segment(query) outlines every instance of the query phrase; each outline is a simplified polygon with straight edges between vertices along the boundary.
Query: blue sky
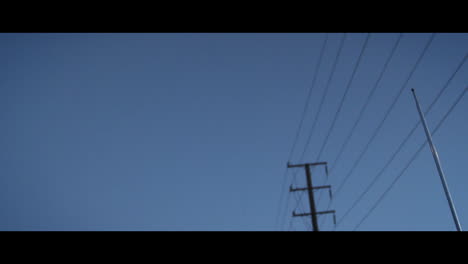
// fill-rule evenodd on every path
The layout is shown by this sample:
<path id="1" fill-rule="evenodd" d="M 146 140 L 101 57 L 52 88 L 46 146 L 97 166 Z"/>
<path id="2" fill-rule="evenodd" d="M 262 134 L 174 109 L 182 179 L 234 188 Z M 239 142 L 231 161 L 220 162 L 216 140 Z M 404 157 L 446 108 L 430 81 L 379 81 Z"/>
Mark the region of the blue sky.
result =
<path id="1" fill-rule="evenodd" d="M 321 33 L 288 33 L 268 34 L 262 33 L 82 34 L 12 34 L 2 33 L 0 37 L 0 100 L 2 129 L 0 139 L 0 230 L 310 230 L 309 220 L 289 217 L 296 204 L 297 194 L 287 195 L 293 171 L 284 176 L 286 164 L 325 35 Z M 419 118 L 410 90 L 415 88 L 423 108 L 427 108 L 468 52 L 468 33 L 439 33 L 434 39 L 374 142 L 331 205 L 339 219 L 382 167 Z M 455 230 L 430 150 L 426 147 L 380 204 L 357 230 Z M 314 185 L 329 184 L 335 189 L 344 178 L 410 72 L 429 37 L 430 33 L 406 33 L 403 37 L 361 122 L 339 161 L 327 179 L 322 168 L 313 169 Z M 371 35 L 336 123 L 320 159 L 329 162 L 334 160 L 397 38 L 398 33 L 376 33 Z M 444 123 L 434 138 L 462 226 L 468 226 L 467 186 L 468 126 L 464 115 L 468 106 L 468 98 L 463 98 Z M 347 36 L 320 115 L 304 161 L 314 162 L 349 80 L 365 39 L 366 33 L 352 33 Z M 400 153 L 371 190 L 335 230 L 352 230 L 404 166 L 426 137 L 420 126 Z M 342 33 L 330 33 L 303 125 L 291 162 L 298 162 L 329 76 Z M 463 65 L 426 118 L 432 130 L 467 84 L 468 66 Z M 320 220 L 322 230 L 334 230 L 330 216 Z M 317 206 L 320 211 L 327 208 L 328 198 L 324 194 Z M 298 171 L 295 184 L 304 184 L 304 172 Z M 302 195 L 303 210 L 307 211 L 307 198 Z"/>

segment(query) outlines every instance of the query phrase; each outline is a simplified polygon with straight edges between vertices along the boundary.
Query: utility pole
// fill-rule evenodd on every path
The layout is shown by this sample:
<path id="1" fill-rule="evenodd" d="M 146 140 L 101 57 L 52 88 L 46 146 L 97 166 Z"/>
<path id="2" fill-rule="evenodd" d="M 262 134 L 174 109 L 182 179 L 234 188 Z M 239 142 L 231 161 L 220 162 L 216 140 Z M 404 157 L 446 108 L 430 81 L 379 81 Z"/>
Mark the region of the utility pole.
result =
<path id="1" fill-rule="evenodd" d="M 432 141 L 431 134 L 426 123 L 424 115 L 422 111 L 415 93 L 415 89 L 411 89 L 415 100 L 416 106 L 420 116 L 421 121 L 424 127 L 425 132 L 435 163 L 442 183 L 447 200 L 451 211 L 454 223 L 456 227 L 457 231 L 462 231 L 462 230 L 456 211 L 454 204 L 451 197 L 450 192 L 447 185 L 444 173 L 441 166 L 437 151 Z"/>
<path id="2" fill-rule="evenodd" d="M 314 190 L 323 189 L 328 189 L 329 191 L 330 198 L 332 197 L 331 190 L 331 185 L 313 187 L 312 181 L 312 177 L 310 167 L 312 166 L 325 165 L 325 170 L 328 177 L 328 169 L 327 162 L 322 162 L 299 164 L 293 165 L 288 162 L 287 164 L 287 168 L 291 168 L 304 167 L 306 175 L 307 187 L 303 188 L 294 188 L 290 185 L 290 192 L 301 191 L 307 191 L 309 200 L 310 213 L 301 213 L 297 214 L 294 210 L 291 216 L 295 217 L 299 217 L 310 216 L 312 224 L 313 231 L 319 231 L 319 228 L 317 220 L 317 215 L 333 213 L 334 217 L 334 223 L 336 224 L 335 210 L 333 210 L 318 212 L 316 211 L 316 207 L 314 199 Z"/>

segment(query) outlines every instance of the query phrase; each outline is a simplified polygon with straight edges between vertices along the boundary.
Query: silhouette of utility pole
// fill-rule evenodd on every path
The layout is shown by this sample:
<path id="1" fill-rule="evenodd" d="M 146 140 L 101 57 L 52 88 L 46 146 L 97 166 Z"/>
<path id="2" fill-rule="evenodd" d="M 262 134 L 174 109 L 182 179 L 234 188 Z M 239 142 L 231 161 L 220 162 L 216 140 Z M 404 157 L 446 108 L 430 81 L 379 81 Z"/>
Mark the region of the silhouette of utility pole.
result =
<path id="1" fill-rule="evenodd" d="M 290 185 L 290 192 L 301 191 L 308 191 L 309 204 L 310 208 L 310 213 L 301 213 L 297 214 L 294 210 L 291 216 L 295 217 L 299 217 L 310 216 L 312 223 L 313 231 L 319 231 L 319 227 L 317 221 L 317 215 L 328 214 L 333 213 L 334 222 L 336 226 L 336 219 L 335 210 L 324 211 L 318 212 L 316 211 L 316 207 L 314 199 L 314 190 L 323 189 L 329 189 L 330 200 L 332 198 L 331 187 L 330 185 L 321 186 L 313 187 L 312 182 L 312 178 L 310 168 L 312 166 L 325 165 L 326 174 L 328 177 L 328 169 L 327 162 L 322 162 L 299 164 L 293 165 L 288 162 L 286 167 L 289 168 L 304 167 L 306 173 L 307 187 L 303 188 L 294 188 Z"/>

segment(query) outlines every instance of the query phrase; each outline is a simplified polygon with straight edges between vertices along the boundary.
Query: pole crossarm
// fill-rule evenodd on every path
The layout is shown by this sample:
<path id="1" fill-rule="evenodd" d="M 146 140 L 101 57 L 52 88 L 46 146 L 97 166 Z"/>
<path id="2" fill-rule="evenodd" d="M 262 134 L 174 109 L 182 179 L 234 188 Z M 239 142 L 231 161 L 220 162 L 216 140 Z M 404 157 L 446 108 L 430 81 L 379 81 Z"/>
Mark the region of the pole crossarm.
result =
<path id="1" fill-rule="evenodd" d="M 291 164 L 288 162 L 287 164 L 288 168 L 299 167 L 304 167 L 308 165 L 310 166 L 323 165 L 327 165 L 327 162 L 319 162 L 311 163 L 295 164 Z"/>
<path id="2" fill-rule="evenodd" d="M 326 211 L 323 211 L 315 213 L 318 215 L 324 214 L 328 214 L 333 213 L 334 215 L 335 211 L 336 210 L 330 210 Z"/>
<path id="3" fill-rule="evenodd" d="M 336 226 L 336 215 L 335 210 L 330 210 L 326 211 L 316 212 L 315 215 L 332 214 L 333 214 L 334 225 L 335 224 Z M 299 217 L 310 216 L 313 214 L 311 213 L 297 213 L 294 211 L 293 210 L 292 216 L 295 217 Z"/>
<path id="4" fill-rule="evenodd" d="M 313 214 L 309 213 L 300 213 L 298 214 L 294 211 L 293 210 L 292 216 L 295 217 L 312 216 L 311 215 Z"/>
<path id="5" fill-rule="evenodd" d="M 323 186 L 312 187 L 312 191 L 313 190 L 328 189 L 329 191 L 329 196 L 331 200 L 332 198 L 332 196 L 331 185 L 325 185 Z M 303 191 L 309 190 L 310 189 L 306 187 L 302 188 L 294 188 L 293 189 L 292 184 L 289 189 L 290 192 Z"/>
<path id="6" fill-rule="evenodd" d="M 290 162 L 287 163 L 287 168 L 296 168 L 301 167 L 312 166 L 325 165 L 325 170 L 327 177 L 328 175 L 328 162 L 318 162 L 312 163 L 294 164 L 290 164 Z"/>

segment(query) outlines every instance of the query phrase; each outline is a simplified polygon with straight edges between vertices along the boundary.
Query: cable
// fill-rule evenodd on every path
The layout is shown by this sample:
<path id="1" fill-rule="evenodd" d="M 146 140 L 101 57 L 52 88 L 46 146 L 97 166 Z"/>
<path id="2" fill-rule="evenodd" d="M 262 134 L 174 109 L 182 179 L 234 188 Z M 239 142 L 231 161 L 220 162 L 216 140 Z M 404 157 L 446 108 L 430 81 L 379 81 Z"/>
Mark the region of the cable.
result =
<path id="1" fill-rule="evenodd" d="M 409 161 L 399 174 L 393 181 L 390 185 L 379 198 L 376 202 L 367 213 L 359 222 L 354 228 L 353 231 L 357 230 L 360 226 L 375 209 L 383 199 L 394 186 L 411 164 L 418 156 L 427 143 L 426 139 L 420 146 L 416 152 L 413 155 Z M 467 91 L 468 89 L 468 85 L 464 90 L 458 97 L 457 99 L 439 122 L 436 127 L 436 128 L 431 132 L 434 136 L 438 130 L 446 119 L 463 97 Z"/>
<path id="2" fill-rule="evenodd" d="M 288 157 L 288 161 L 291 160 L 296 144 L 300 134 L 305 116 L 307 112 L 313 88 L 315 87 L 316 78 L 318 74 L 318 70 L 319 70 L 324 52 L 328 39 L 328 32 L 325 37 L 315 69 L 313 77 L 312 84 L 308 90 L 308 94 L 307 95 L 305 105 L 301 117 L 297 131 Z M 284 197 L 284 187 L 286 182 L 287 176 L 287 168 L 283 176 L 283 181 L 279 204 L 276 217 L 275 224 L 276 226 L 278 223 L 278 219 L 281 212 L 280 208 Z"/>
<path id="3" fill-rule="evenodd" d="M 302 129 L 303 122 L 309 106 L 312 91 L 315 86 L 316 81 L 318 73 L 322 60 L 322 59 L 324 52 L 328 39 L 328 34 L 326 34 L 321 50 L 319 58 L 315 67 L 315 71 L 313 77 L 312 84 L 309 89 L 308 92 L 306 99 L 305 105 L 302 113 L 300 122 L 295 137 L 292 148 L 291 149 L 289 154 L 288 161 L 291 160 L 293 152 L 297 143 L 298 137 L 299 139 L 300 132 Z"/>
<path id="4" fill-rule="evenodd" d="M 313 124 L 309 133 L 309 137 L 308 137 L 302 153 L 300 157 L 299 162 L 302 162 L 308 146 L 310 142 L 311 136 L 312 136 L 317 123 L 318 117 L 320 115 L 322 108 L 323 104 L 328 93 L 330 83 L 336 70 L 336 66 L 340 57 L 346 38 L 346 33 L 344 33 L 340 41 L 339 47 L 333 63 L 331 72 L 328 79 L 323 93 L 321 99 L 319 106 L 319 108 L 314 117 L 314 119 Z M 296 178 L 297 172 L 296 170 L 291 178 L 295 179 Z"/>
<path id="5" fill-rule="evenodd" d="M 341 39 L 338 50 L 337 54 L 335 57 L 332 68 L 331 72 L 328 79 L 323 93 L 319 104 L 319 108 L 314 117 L 313 125 L 312 126 L 303 151 L 300 158 L 301 162 L 305 154 L 311 138 L 315 129 L 317 122 L 319 114 L 320 115 L 324 101 L 327 96 L 329 90 L 329 86 L 335 72 L 337 63 L 341 54 L 342 48 L 343 48 L 346 37 L 346 33 L 344 33 Z"/>
<path id="6" fill-rule="evenodd" d="M 374 131 L 373 134 L 360 154 L 358 158 L 353 165 L 351 169 L 345 177 L 339 186 L 335 193 L 335 197 L 340 191 L 346 182 L 352 174 L 359 163 L 369 148 L 369 147 L 377 135 L 390 114 L 399 98 L 400 98 L 403 91 L 406 87 L 408 83 L 418 66 L 422 59 L 426 53 L 435 36 L 435 33 L 432 33 L 431 37 L 427 42 L 422 52 L 419 56 L 409 75 L 400 89 L 397 95 L 390 106 L 387 110 L 384 117 L 381 121 L 378 126 Z"/>
<path id="7" fill-rule="evenodd" d="M 323 151 L 325 147 L 328 142 L 329 138 L 338 118 L 339 114 L 340 113 L 345 100 L 350 88 L 353 81 L 356 73 L 361 61 L 363 55 L 366 48 L 371 34 L 368 33 L 360 53 L 357 61 L 355 65 L 350 79 L 348 83 L 344 93 L 342 97 L 338 108 L 336 112 L 335 113 L 334 118 L 321 147 L 316 160 L 319 160 Z"/>
<path id="8" fill-rule="evenodd" d="M 392 162 L 397 155 L 402 149 L 403 147 L 416 130 L 420 124 L 420 121 L 417 121 L 409 133 L 406 137 L 398 147 L 396 151 L 392 154 L 391 158 L 387 161 L 383 168 L 377 174 L 372 181 L 360 195 L 357 200 L 355 200 L 353 204 L 337 222 L 337 226 L 342 222 L 345 217 L 349 214 L 362 199 L 373 186 L 388 167 Z M 439 99 L 442 94 L 447 88 L 455 76 L 467 60 L 468 52 L 463 59 L 458 65 L 456 69 L 436 96 L 430 105 L 424 113 L 426 115 L 430 112 L 432 108 Z"/>
<path id="9" fill-rule="evenodd" d="M 389 64 L 389 63 L 393 57 L 396 50 L 404 34 L 400 33 L 385 63 L 382 70 L 379 75 L 379 76 L 372 89 L 368 95 L 363 106 L 360 111 L 358 117 L 349 133 L 340 148 L 339 153 L 335 159 L 331 164 L 333 165 L 330 170 L 330 174 L 336 166 L 342 154 L 350 141 L 351 138 L 354 134 L 356 128 L 362 119 L 363 115 L 369 104 L 371 99 L 376 91 Z"/>
<path id="10" fill-rule="evenodd" d="M 351 85 L 353 81 L 358 68 L 359 68 L 360 63 L 368 43 L 369 39 L 371 35 L 372 34 L 368 33 L 365 40 L 360 52 L 359 56 L 354 67 L 352 74 L 349 81 L 348 82 L 344 93 L 339 104 L 339 106 L 335 113 L 333 120 L 321 147 L 316 159 L 317 161 L 319 160 L 324 149 L 334 128 L 335 125 L 342 108 L 347 95 L 350 89 Z M 322 193 L 320 193 L 318 199 L 320 200 Z"/>

